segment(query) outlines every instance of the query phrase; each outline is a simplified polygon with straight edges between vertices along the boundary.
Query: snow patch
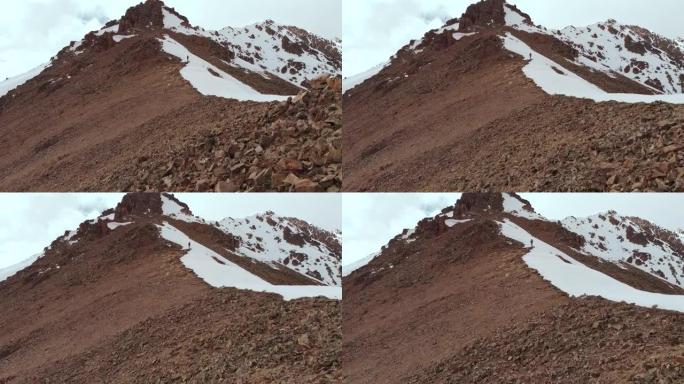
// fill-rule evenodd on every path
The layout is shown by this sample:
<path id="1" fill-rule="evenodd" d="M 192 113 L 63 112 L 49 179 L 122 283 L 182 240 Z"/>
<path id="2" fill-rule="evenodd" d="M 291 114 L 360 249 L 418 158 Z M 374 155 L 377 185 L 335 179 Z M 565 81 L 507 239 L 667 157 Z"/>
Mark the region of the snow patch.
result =
<path id="1" fill-rule="evenodd" d="M 107 225 L 110 230 L 114 230 L 119 227 L 126 226 L 132 224 L 132 222 L 125 222 L 121 223 L 117 222 L 108 222 Z"/>
<path id="2" fill-rule="evenodd" d="M 25 73 L 5 80 L 0 83 L 0 97 L 4 96 L 13 90 L 39 75 L 42 72 L 51 65 L 51 63 L 39 66 Z"/>
<path id="3" fill-rule="evenodd" d="M 36 261 L 45 255 L 41 253 L 33 256 L 21 262 L 11 266 L 0 269 L 0 282 L 4 281 L 13 276 L 17 273 L 33 264 Z"/>
<path id="4" fill-rule="evenodd" d="M 115 35 L 112 37 L 115 42 L 118 43 L 126 39 L 132 38 L 136 36 L 134 35 Z"/>
<path id="5" fill-rule="evenodd" d="M 381 72 L 390 62 L 386 62 L 373 67 L 368 70 L 353 76 L 344 79 L 342 89 L 343 87 L 343 93 L 346 93 L 347 91 L 352 89 Z"/>
<path id="6" fill-rule="evenodd" d="M 455 40 L 460 40 L 464 37 L 471 36 L 476 34 L 476 32 L 464 33 L 457 32 L 452 35 Z"/>
<path id="7" fill-rule="evenodd" d="M 103 28 L 95 32 L 96 37 L 97 36 L 101 36 L 105 34 L 106 33 L 118 33 L 119 29 L 119 25 L 117 24 L 110 27 L 104 28 Z"/>
<path id="8" fill-rule="evenodd" d="M 447 219 L 445 222 L 445 224 L 449 227 L 453 227 L 459 224 L 470 222 L 472 219 L 459 220 L 451 219 Z"/>
<path id="9" fill-rule="evenodd" d="M 179 204 L 173 200 L 163 194 L 161 195 L 162 207 L 162 215 L 170 217 L 182 221 L 193 223 L 204 223 L 204 220 L 201 219 L 183 212 L 183 207 Z"/>
<path id="10" fill-rule="evenodd" d="M 183 20 L 173 13 L 168 9 L 166 7 L 162 7 L 163 18 L 164 28 L 169 29 L 179 29 L 186 28 L 182 26 Z"/>
<path id="11" fill-rule="evenodd" d="M 530 220 L 546 220 L 543 216 L 525 209 L 523 202 L 508 193 L 502 194 L 503 198 L 503 204 L 504 212 L 512 214 L 512 215 Z"/>
<path id="12" fill-rule="evenodd" d="M 402 239 L 405 240 L 407 240 L 415 234 L 416 230 L 414 227 L 406 232 L 406 234 L 402 235 Z"/>
<path id="13" fill-rule="evenodd" d="M 365 266 L 369 263 L 374 259 L 380 255 L 380 251 L 355 262 L 342 266 L 342 272 L 343 276 L 349 276 L 353 272 Z"/>

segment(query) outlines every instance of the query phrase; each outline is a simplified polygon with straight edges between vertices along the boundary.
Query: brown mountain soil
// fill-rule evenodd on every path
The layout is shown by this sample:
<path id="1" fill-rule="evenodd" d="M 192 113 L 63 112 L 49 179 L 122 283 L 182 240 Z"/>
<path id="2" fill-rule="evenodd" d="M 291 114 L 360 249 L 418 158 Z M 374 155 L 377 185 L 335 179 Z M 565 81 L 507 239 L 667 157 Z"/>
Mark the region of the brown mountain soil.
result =
<path id="1" fill-rule="evenodd" d="M 487 337 L 473 342 L 450 357 L 401 382 L 406 383 L 550 383 L 621 383 L 639 384 L 654 383 L 673 384 L 684 382 L 684 319 L 682 314 L 663 311 L 655 311 L 618 303 L 611 303 L 597 298 L 582 298 L 554 307 L 549 311 L 525 322 L 504 328 Z"/>
<path id="2" fill-rule="evenodd" d="M 684 149 L 679 144 L 684 136 L 684 107 L 679 105 L 602 103 L 546 94 L 524 75 L 522 68 L 526 63 L 518 56 L 504 50 L 497 34 L 507 29 L 488 29 L 459 40 L 435 38 L 419 55 L 400 52 L 396 60 L 376 77 L 344 94 L 345 116 L 344 158 L 346 191 L 454 191 L 684 191 Z M 539 51 L 563 63 L 570 69 L 610 92 L 645 92 L 643 87 L 625 78 L 610 79 L 606 75 L 579 70 L 564 59 L 572 55 L 547 38 L 516 32 L 517 36 Z"/>
<path id="3" fill-rule="evenodd" d="M 55 241 L 47 254 L 30 267 L 0 284 L 0 367 L 0 383 L 70 382 L 128 382 L 132 383 L 167 382 L 319 383 L 338 382 L 341 374 L 337 358 L 341 341 L 339 302 L 321 299 L 308 299 L 286 302 L 276 295 L 210 287 L 182 264 L 180 248 L 160 239 L 156 219 L 139 218 L 135 223 L 110 231 L 98 224 L 83 224 L 75 245 Z M 209 246 L 217 248 L 229 241 L 191 227 L 190 230 Z M 268 279 L 285 282 L 288 271 L 283 271 L 282 276 Z M 258 274 L 260 270 L 256 265 L 251 271 Z"/>

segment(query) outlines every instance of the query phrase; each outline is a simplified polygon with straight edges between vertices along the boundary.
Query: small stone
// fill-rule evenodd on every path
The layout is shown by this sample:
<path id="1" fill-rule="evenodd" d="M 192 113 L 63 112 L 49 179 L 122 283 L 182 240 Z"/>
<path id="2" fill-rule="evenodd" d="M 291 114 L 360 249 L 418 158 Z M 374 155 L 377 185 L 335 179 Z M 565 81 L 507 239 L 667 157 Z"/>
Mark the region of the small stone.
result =
<path id="1" fill-rule="evenodd" d="M 326 155 L 326 159 L 325 163 L 327 164 L 340 163 L 342 162 L 342 151 L 339 149 L 333 149 Z"/>
<path id="2" fill-rule="evenodd" d="M 673 153 L 671 152 L 676 152 L 684 150 L 684 145 L 669 145 L 671 146 L 664 147 L 661 151 L 665 154 Z"/>
<path id="3" fill-rule="evenodd" d="M 303 170 L 303 166 L 301 162 L 299 160 L 293 159 L 282 159 L 278 161 L 277 165 L 278 169 L 286 171 L 295 172 L 299 172 Z"/>
<path id="4" fill-rule="evenodd" d="M 320 190 L 320 185 L 317 183 L 311 180 L 307 179 L 302 179 L 300 180 L 294 184 L 294 188 L 296 192 L 316 192 Z"/>
<path id="5" fill-rule="evenodd" d="M 300 181 L 302 180 L 295 175 L 291 173 L 284 179 L 283 178 L 283 183 L 288 185 L 292 185 L 293 186 Z"/>
<path id="6" fill-rule="evenodd" d="M 309 338 L 308 334 L 304 334 L 300 336 L 299 336 L 297 340 L 297 343 L 301 346 L 309 346 L 310 341 Z"/>
<path id="7" fill-rule="evenodd" d="M 198 191 L 204 192 L 209 190 L 210 188 L 211 181 L 207 179 L 201 179 L 196 182 L 195 189 Z"/>
<path id="8" fill-rule="evenodd" d="M 667 129 L 675 126 L 676 125 L 676 121 L 672 120 L 662 120 L 657 123 L 657 126 L 662 129 Z"/>
<path id="9" fill-rule="evenodd" d="M 216 186 L 215 191 L 219 193 L 231 193 L 236 192 L 238 191 L 238 187 L 229 179 L 228 180 L 219 182 Z"/>
<path id="10" fill-rule="evenodd" d="M 228 146 L 227 151 L 228 155 L 232 158 L 235 158 L 237 154 L 240 150 L 239 146 L 236 144 L 232 144 Z"/>
<path id="11" fill-rule="evenodd" d="M 245 168 L 245 164 L 241 163 L 238 163 L 230 168 L 230 171 L 233 173 L 239 172 Z"/>

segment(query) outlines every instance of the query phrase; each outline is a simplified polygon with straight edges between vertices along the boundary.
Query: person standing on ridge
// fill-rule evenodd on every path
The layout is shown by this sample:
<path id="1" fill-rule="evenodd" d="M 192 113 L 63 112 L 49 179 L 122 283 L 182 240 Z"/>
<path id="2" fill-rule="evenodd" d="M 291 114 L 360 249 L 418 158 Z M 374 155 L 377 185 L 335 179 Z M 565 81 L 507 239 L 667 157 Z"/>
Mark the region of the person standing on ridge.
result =
<path id="1" fill-rule="evenodd" d="M 533 239 L 530 239 L 530 247 L 533 248 L 534 247 L 534 243 Z"/>

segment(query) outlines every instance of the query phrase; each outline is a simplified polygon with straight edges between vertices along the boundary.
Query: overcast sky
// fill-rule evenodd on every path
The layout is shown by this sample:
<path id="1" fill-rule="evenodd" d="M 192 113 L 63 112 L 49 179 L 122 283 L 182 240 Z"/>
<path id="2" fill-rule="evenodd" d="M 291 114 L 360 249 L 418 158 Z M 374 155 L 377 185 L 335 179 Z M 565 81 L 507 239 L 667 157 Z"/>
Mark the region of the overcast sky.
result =
<path id="1" fill-rule="evenodd" d="M 100 29 L 107 21 L 120 18 L 130 6 L 138 4 L 142 0 L 22 0 L 4 2 L 0 18 L 0 80 L 23 73 L 46 62 L 60 50 L 72 41 L 78 41 L 88 32 Z M 298 26 L 329 38 L 341 36 L 341 0 L 165 0 L 165 4 L 176 9 L 179 13 L 187 17 L 191 23 L 209 29 L 218 29 L 228 26 L 239 27 L 268 19 L 272 19 L 279 23 Z"/>
<path id="2" fill-rule="evenodd" d="M 364 194 L 344 194 L 342 199 L 343 213 L 343 264 L 347 265 L 376 252 L 390 240 L 407 228 L 414 228 L 417 222 L 426 217 L 433 217 L 444 208 L 455 204 L 461 194 Z M 569 216 L 584 217 L 613 210 L 625 216 L 635 216 L 643 218 L 663 227 L 673 230 L 684 228 L 684 194 L 619 194 L 598 193 L 594 194 L 521 194 L 522 198 L 528 199 L 537 212 L 551 220 L 561 220 Z"/>
<path id="3" fill-rule="evenodd" d="M 66 231 L 75 229 L 84 221 L 98 217 L 102 211 L 116 206 L 124 194 L 40 194 L 22 193 L 20 194 L 0 194 L 0 269 L 16 264 L 29 257 L 39 253 L 54 240 Z M 189 205 L 194 214 L 208 220 L 217 221 L 227 217 L 241 218 L 271 210 L 282 216 L 298 217 L 318 226 L 330 230 L 341 229 L 341 198 L 338 194 L 177 194 L 177 198 Z"/>
<path id="4" fill-rule="evenodd" d="M 461 16 L 469 4 L 476 2 L 475 0 L 343 0 L 343 46 L 344 56 L 343 70 L 345 78 L 360 73 L 378 64 L 385 62 L 400 48 L 411 40 L 419 38 L 431 29 L 441 27 L 446 20 Z M 612 18 L 626 24 L 636 24 L 669 37 L 684 37 L 684 24 L 682 20 L 684 13 L 684 1 L 680 0 L 577 0 L 569 1 L 533 0 L 508 0 L 531 16 L 534 22 L 550 28 L 559 29 L 569 25 L 584 26 Z"/>
<path id="5" fill-rule="evenodd" d="M 347 265 L 376 252 L 391 239 L 407 228 L 412 228 L 422 219 L 426 217 L 433 217 L 447 206 L 454 205 L 461 194 L 418 193 L 414 194 L 394 193 L 381 194 L 377 193 L 344 193 L 342 199 L 343 264 Z"/>

